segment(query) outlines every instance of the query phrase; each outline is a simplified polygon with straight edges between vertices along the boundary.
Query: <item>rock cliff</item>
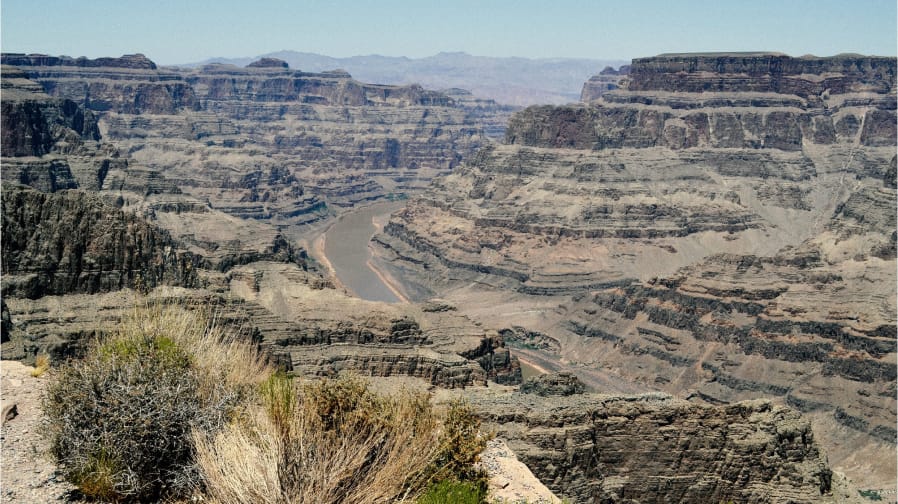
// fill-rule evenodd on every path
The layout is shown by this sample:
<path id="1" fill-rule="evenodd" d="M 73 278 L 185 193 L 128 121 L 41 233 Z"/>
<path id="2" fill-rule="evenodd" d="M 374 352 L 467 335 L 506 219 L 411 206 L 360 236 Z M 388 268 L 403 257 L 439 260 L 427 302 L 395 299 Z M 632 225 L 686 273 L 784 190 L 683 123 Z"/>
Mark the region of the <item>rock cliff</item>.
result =
<path id="1" fill-rule="evenodd" d="M 4 306 L 9 305 L 7 334 L 12 338 L 3 347 L 4 357 L 28 360 L 45 353 L 61 358 L 80 353 L 93 336 L 112 330 L 136 302 L 165 304 L 172 303 L 201 310 L 213 310 L 216 319 L 266 348 L 275 362 L 294 373 L 309 376 L 330 376 L 346 371 L 373 377 L 416 377 L 431 385 L 450 388 L 484 385 L 489 381 L 516 385 L 522 379 L 519 365 L 496 333 L 479 327 L 463 316 L 453 313 L 430 312 L 417 305 L 390 305 L 359 300 L 336 290 L 318 275 L 286 262 L 258 261 L 234 267 L 225 274 L 199 270 L 196 275 L 206 286 L 199 288 L 161 286 L 150 290 L 145 298 L 131 289 L 89 295 L 79 294 L 45 295 L 33 300 L 13 295 L 4 297 Z"/>
<path id="2" fill-rule="evenodd" d="M 275 166 L 265 172 L 257 167 L 230 186 L 250 194 L 229 214 L 181 190 L 183 182 L 122 155 L 117 145 L 102 142 L 91 112 L 71 100 L 52 97 L 14 68 L 3 73 L 4 148 L 3 152 L 2 241 L 3 357 L 29 360 L 44 352 L 60 359 L 79 353 L 94 336 L 110 330 L 139 298 L 135 292 L 147 292 L 159 302 L 221 307 L 216 316 L 267 348 L 278 363 L 297 373 L 317 376 L 349 371 L 375 376 L 414 376 L 443 387 L 461 387 L 492 382 L 519 383 L 521 370 L 499 336 L 454 313 L 431 312 L 417 306 L 395 307 L 353 299 L 337 291 L 290 236 L 272 224 L 269 204 L 278 196 L 257 191 L 258 186 L 278 187 L 285 202 L 298 215 L 322 202 L 307 196 L 289 169 Z M 381 86 L 378 99 L 427 101 L 437 94 L 412 87 L 400 92 Z M 276 72 L 284 67 L 268 61 L 245 80 L 250 88 L 268 79 L 258 72 Z M 330 90 L 335 79 L 350 88 L 355 85 L 347 75 L 336 73 L 311 77 Z M 155 71 L 150 66 L 129 62 L 98 67 L 106 72 L 123 68 Z M 68 59 L 42 61 L 44 66 L 82 68 Z M 286 90 L 270 85 L 272 94 Z M 268 96 L 259 101 L 281 99 Z"/>
<path id="3" fill-rule="evenodd" d="M 99 132 L 95 116 L 70 100 L 62 99 L 50 100 L 40 87 L 27 79 L 24 73 L 13 67 L 4 67 L 2 82 L 3 99 L 2 104 L 2 143 L 0 147 L 3 157 L 42 156 L 53 151 L 64 152 L 82 141 L 99 141 Z"/>
<path id="4" fill-rule="evenodd" d="M 617 70 L 607 65 L 599 74 L 593 76 L 584 84 L 581 92 L 580 101 L 586 103 L 596 100 L 608 92 L 620 89 L 621 85 L 626 85 L 624 79 L 629 73 L 630 69 L 630 65 L 623 65 Z"/>
<path id="5" fill-rule="evenodd" d="M 373 200 L 419 192 L 434 176 L 456 167 L 459 161 L 504 132 L 504 123 L 512 108 L 457 93 L 452 96 L 416 85 L 392 86 L 362 83 L 341 70 L 313 73 L 290 69 L 282 60 L 261 60 L 244 68 L 217 64 L 194 69 L 160 68 L 140 55 L 92 60 L 38 55 L 3 54 L 2 61 L 36 83 L 50 96 L 69 100 L 96 114 L 105 140 L 112 143 L 130 163 L 154 170 L 176 183 L 184 193 L 219 210 L 241 218 L 271 220 L 283 225 L 304 225 L 341 213 L 341 209 Z"/>
<path id="6" fill-rule="evenodd" d="M 698 54 L 636 59 L 616 90 L 607 89 L 586 105 L 529 108 L 512 116 L 506 131 L 506 145 L 486 147 L 395 214 L 375 240 L 380 256 L 416 295 L 438 294 L 456 302 L 462 311 L 487 324 L 523 326 L 514 334 L 544 334 L 552 344 L 535 352 L 561 370 L 566 366 L 712 404 L 766 397 L 807 412 L 836 465 L 872 484 L 893 484 L 896 416 L 895 251 L 895 58 L 852 56 L 791 58 L 773 54 Z M 502 300 L 486 307 L 483 299 Z"/>
<path id="7" fill-rule="evenodd" d="M 122 211 L 104 201 L 100 195 L 77 191 L 49 194 L 36 191 L 4 188 L 2 198 L 3 252 L 2 256 L 3 282 L 3 296 L 22 297 L 33 299 L 48 295 L 106 292 L 127 288 L 151 288 L 161 284 L 191 286 L 197 286 L 197 270 L 202 260 L 189 252 L 179 251 L 167 233 L 147 223 L 135 215 Z"/>
<path id="8" fill-rule="evenodd" d="M 542 482 L 558 495 L 579 502 L 700 503 L 729 501 L 763 503 L 786 502 L 805 503 L 854 501 L 835 483 L 824 454 L 815 440 L 810 423 L 792 410 L 761 400 L 718 406 L 698 405 L 661 394 L 618 396 L 585 394 L 562 397 L 517 396 L 482 393 L 473 395 L 473 404 L 485 420 Z"/>

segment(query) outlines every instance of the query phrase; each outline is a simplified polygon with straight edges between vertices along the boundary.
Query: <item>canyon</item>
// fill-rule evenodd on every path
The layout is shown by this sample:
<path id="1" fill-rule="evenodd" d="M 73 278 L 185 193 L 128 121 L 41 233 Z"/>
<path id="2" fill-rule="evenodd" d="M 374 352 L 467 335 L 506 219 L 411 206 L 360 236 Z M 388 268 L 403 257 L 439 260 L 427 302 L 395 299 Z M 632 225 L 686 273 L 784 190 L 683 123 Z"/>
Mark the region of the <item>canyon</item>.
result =
<path id="1" fill-rule="evenodd" d="M 406 205 L 374 239 L 380 258 L 413 299 L 438 294 L 459 306 L 459 310 L 513 338 L 519 356 L 537 360 L 543 368 L 574 371 L 602 392 L 622 381 L 703 404 L 729 405 L 736 401 L 768 398 L 801 411 L 810 418 L 832 464 L 870 486 L 894 485 L 896 397 L 895 188 L 895 59 L 847 55 L 825 58 L 738 54 L 672 54 L 634 60 L 625 76 L 608 72 L 585 83 L 581 105 L 529 107 L 510 118 L 504 144 L 489 146 Z"/>
<path id="2" fill-rule="evenodd" d="M 383 380 L 410 379 L 440 394 L 449 391 L 469 400 L 484 420 L 555 495 L 581 502 L 780 502 L 853 502 L 859 488 L 891 489 L 895 482 L 896 59 L 871 57 L 793 58 L 768 52 L 644 57 L 619 70 L 607 69 L 585 83 L 580 104 L 514 109 L 457 89 L 436 92 L 414 85 L 364 84 L 340 69 L 314 73 L 291 69 L 285 61 L 266 57 L 245 66 L 211 64 L 193 68 L 160 67 L 141 55 L 98 59 L 2 54 L 3 358 L 31 362 L 39 353 L 68 359 L 121 320 L 135 303 L 178 304 L 205 311 L 266 349 L 278 365 L 298 376 L 329 376 L 348 371 Z M 563 374 L 523 379 L 522 369 Z"/>

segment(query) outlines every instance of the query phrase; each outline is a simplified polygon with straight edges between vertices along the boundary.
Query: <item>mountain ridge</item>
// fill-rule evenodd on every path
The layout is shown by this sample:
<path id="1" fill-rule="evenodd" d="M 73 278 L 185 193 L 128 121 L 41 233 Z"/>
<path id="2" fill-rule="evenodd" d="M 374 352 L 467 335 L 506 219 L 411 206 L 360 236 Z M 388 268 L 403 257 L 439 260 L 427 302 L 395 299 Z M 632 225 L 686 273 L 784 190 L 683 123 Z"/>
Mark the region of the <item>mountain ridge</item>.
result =
<path id="1" fill-rule="evenodd" d="M 284 50 L 253 57 L 241 58 L 214 57 L 200 62 L 188 63 L 173 66 L 196 67 L 212 63 L 222 63 L 243 66 L 264 57 L 283 59 L 291 68 L 317 72 L 339 68 L 347 71 L 359 80 L 388 84 L 420 84 L 427 88 L 439 89 L 452 87 L 468 89 L 476 95 L 506 104 L 524 106 L 536 104 L 560 104 L 578 101 L 583 82 L 606 66 L 620 67 L 629 61 L 614 59 L 493 57 L 471 55 L 464 52 L 444 52 L 421 58 L 411 58 L 403 56 L 361 55 L 342 58 L 300 51 Z"/>

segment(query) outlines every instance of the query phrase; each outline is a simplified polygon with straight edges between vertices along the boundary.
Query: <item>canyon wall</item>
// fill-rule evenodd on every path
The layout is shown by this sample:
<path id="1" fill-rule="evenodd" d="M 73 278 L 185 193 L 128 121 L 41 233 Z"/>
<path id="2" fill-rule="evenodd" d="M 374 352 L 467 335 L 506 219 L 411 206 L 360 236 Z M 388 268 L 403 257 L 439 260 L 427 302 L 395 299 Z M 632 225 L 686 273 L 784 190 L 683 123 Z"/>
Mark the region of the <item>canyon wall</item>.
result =
<path id="1" fill-rule="evenodd" d="M 478 327 L 463 316 L 412 306 L 401 308 L 354 299 L 335 289 L 308 254 L 265 217 L 243 210 L 227 212 L 190 194 L 190 185 L 173 175 L 163 159 L 155 169 L 127 155 L 126 145 L 109 137 L 106 112 L 100 111 L 101 128 L 87 106 L 97 102 L 49 96 L 45 90 L 56 92 L 93 81 L 82 72 L 98 72 L 108 81 L 109 101 L 135 117 L 158 117 L 160 98 L 173 88 L 149 61 L 136 56 L 100 62 L 62 58 L 5 58 L 12 63 L 37 65 L 50 75 L 41 87 L 16 68 L 3 66 L 2 239 L 3 357 L 30 361 L 42 353 L 59 360 L 82 352 L 96 336 L 114 329 L 135 303 L 172 303 L 205 311 L 267 349 L 275 363 L 300 375 L 327 376 L 346 370 L 372 376 L 412 376 L 443 387 L 461 387 L 488 382 L 519 383 L 521 371 L 497 334 Z M 324 203 L 305 196 L 303 187 L 288 169 L 275 167 L 265 178 L 256 170 L 233 188 L 253 188 L 260 183 L 281 187 L 295 212 Z M 450 102 L 446 96 L 416 88 L 370 87 L 381 101 Z M 331 91 L 343 85 L 351 102 L 360 96 L 347 75 L 313 76 Z M 197 104 L 217 100 L 225 108 L 231 98 L 213 97 L 199 82 L 193 82 L 202 92 L 191 95 Z M 258 101 L 296 101 L 298 97 L 277 95 L 287 88 L 260 84 L 271 89 Z M 245 85 L 250 89 L 261 82 L 245 72 Z M 132 85 L 137 78 L 147 80 L 146 85 Z M 241 96 L 243 103 L 256 98 Z"/>
<path id="2" fill-rule="evenodd" d="M 603 373 L 643 387 L 680 395 L 698 403 L 721 404 L 766 397 L 808 413 L 834 464 L 872 484 L 893 484 L 896 431 L 895 206 L 896 122 L 895 59 L 874 57 L 793 58 L 771 54 L 664 55 L 634 60 L 627 77 L 615 76 L 618 88 L 583 92 L 590 104 L 527 108 L 510 119 L 504 145 L 487 147 L 395 214 L 375 242 L 392 273 L 406 280 L 412 294 L 448 296 L 484 323 L 516 325 L 557 343 L 538 354 L 561 368 Z M 493 312 L 480 308 L 480 293 L 504 292 L 507 297 Z"/>
<path id="3" fill-rule="evenodd" d="M 562 397 L 538 397 L 528 394 L 492 395 L 483 393 L 474 395 L 473 403 L 485 420 L 542 482 L 558 495 L 579 502 L 702 503 L 727 501 L 761 503 L 787 502 L 804 503 L 855 501 L 836 482 L 807 420 L 794 411 L 760 400 L 717 406 L 698 405 L 661 394 L 622 396 L 579 394 Z"/>
<path id="4" fill-rule="evenodd" d="M 96 115 L 105 140 L 117 147 L 132 164 L 160 172 L 188 195 L 235 217 L 272 220 L 284 225 L 310 224 L 340 213 L 342 209 L 377 199 L 403 197 L 422 189 L 436 175 L 447 172 L 493 137 L 500 137 L 512 108 L 476 98 L 464 90 L 428 91 L 417 85 L 393 86 L 361 83 L 342 70 L 313 73 L 289 69 L 284 61 L 273 60 L 243 67 L 214 64 L 194 69 L 160 68 L 140 54 L 93 60 L 38 55 L 4 54 L 1 61 L 38 84 L 50 96 L 74 102 Z"/>

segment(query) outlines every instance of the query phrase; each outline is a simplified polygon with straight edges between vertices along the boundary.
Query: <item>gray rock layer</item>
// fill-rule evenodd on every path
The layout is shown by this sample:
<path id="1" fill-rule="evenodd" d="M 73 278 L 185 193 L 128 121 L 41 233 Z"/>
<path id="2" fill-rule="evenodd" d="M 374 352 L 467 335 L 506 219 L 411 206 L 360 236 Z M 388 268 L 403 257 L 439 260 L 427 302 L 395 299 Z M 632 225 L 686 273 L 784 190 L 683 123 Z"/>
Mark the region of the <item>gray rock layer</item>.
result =
<path id="1" fill-rule="evenodd" d="M 811 503 L 832 501 L 832 474 L 807 421 L 794 411 L 762 401 L 744 402 L 723 407 L 702 406 L 660 395 L 632 396 L 609 396 L 593 395 L 545 398 L 529 395 L 519 396 L 474 398 L 474 405 L 485 420 L 542 482 L 558 495 L 580 502 L 698 503 L 721 502 L 773 503 L 778 502 Z"/>

